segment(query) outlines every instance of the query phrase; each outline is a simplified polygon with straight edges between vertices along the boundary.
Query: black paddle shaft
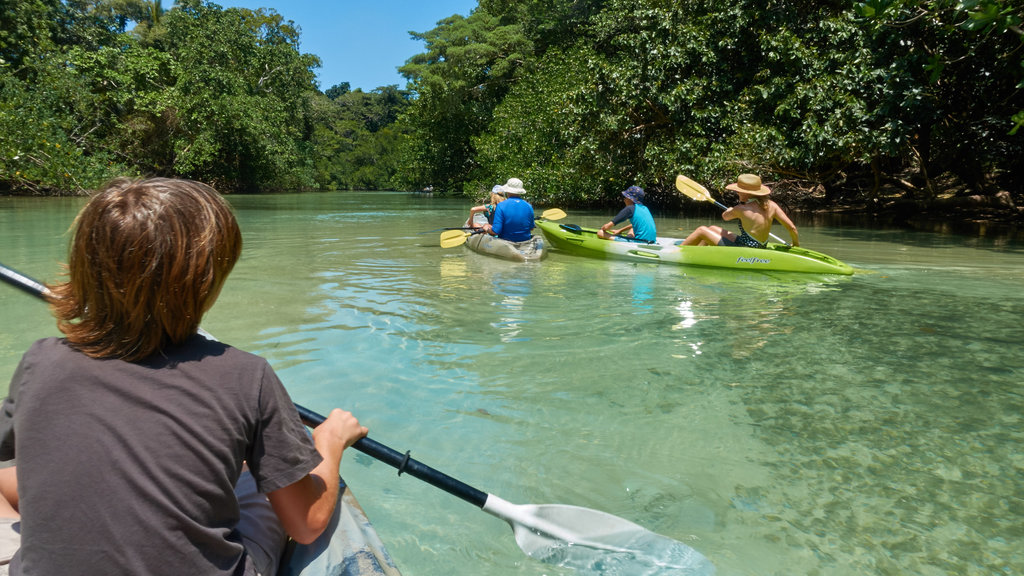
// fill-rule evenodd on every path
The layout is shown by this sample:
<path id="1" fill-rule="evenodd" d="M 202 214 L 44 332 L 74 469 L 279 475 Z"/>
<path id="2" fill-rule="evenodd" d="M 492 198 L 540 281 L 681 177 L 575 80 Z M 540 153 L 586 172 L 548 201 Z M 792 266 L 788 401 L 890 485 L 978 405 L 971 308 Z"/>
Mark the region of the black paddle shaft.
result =
<path id="1" fill-rule="evenodd" d="M 353 448 L 373 458 L 397 469 L 399 475 L 406 473 L 432 485 L 477 507 L 482 508 L 487 500 L 488 494 L 468 485 L 410 457 L 408 452 L 403 454 L 368 437 L 364 437 L 353 444 Z M 300 405 L 294 404 L 306 426 L 315 427 L 324 421 L 325 417 Z"/>
<path id="2" fill-rule="evenodd" d="M 361 452 L 397 469 L 399 474 L 406 473 L 480 508 L 484 506 L 488 496 L 483 492 L 409 457 L 409 451 L 404 454 L 365 436 L 351 446 Z M 44 298 L 48 290 L 44 285 L 0 263 L 0 279 L 9 284 L 39 298 Z M 307 426 L 314 427 L 322 423 L 326 417 L 295 403 L 301 419 Z"/>

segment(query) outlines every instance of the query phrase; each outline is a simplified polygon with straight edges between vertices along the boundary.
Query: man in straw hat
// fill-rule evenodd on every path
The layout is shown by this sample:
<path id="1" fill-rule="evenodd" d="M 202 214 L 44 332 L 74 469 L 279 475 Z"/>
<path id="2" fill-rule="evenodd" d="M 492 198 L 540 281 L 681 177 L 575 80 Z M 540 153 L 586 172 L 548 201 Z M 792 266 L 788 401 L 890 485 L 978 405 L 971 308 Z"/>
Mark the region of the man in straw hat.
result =
<path id="1" fill-rule="evenodd" d="M 521 242 L 531 239 L 531 231 L 534 227 L 534 210 L 531 204 L 521 198 L 525 191 L 522 181 L 517 178 L 510 178 L 501 188 L 508 199 L 496 205 L 493 222 L 483 226 L 484 232 L 511 242 Z"/>
<path id="2" fill-rule="evenodd" d="M 738 193 L 740 204 L 726 210 L 722 216 L 725 221 L 738 219 L 741 234 L 738 235 L 719 226 L 700 226 L 683 241 L 681 245 L 732 246 L 744 246 L 758 248 L 765 248 L 773 221 L 779 221 L 789 232 L 793 246 L 799 246 L 798 232 L 796 227 L 782 209 L 773 201 L 767 198 L 771 191 L 767 186 L 763 185 L 760 177 L 752 174 L 741 174 L 735 183 L 725 187 Z"/>

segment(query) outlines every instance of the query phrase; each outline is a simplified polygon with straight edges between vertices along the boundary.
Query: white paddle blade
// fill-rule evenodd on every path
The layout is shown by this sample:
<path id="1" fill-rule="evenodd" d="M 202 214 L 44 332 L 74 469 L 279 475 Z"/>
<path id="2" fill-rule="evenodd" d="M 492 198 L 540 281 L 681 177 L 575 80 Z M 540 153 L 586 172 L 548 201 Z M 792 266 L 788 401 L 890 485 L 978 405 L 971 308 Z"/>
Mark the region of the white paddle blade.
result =
<path id="1" fill-rule="evenodd" d="M 711 576 L 715 569 L 708 559 L 692 548 L 672 539 L 653 533 L 634 523 L 610 514 L 581 507 L 562 505 L 515 505 L 489 494 L 484 510 L 507 521 L 512 527 L 517 543 L 527 555 L 546 563 L 575 569 L 581 574 L 600 574 L 606 576 L 659 576 L 678 575 Z"/>
<path id="2" fill-rule="evenodd" d="M 676 180 L 676 186 L 678 190 L 693 199 L 701 201 L 714 202 L 714 200 L 707 189 L 697 182 L 683 175 L 677 175 Z"/>

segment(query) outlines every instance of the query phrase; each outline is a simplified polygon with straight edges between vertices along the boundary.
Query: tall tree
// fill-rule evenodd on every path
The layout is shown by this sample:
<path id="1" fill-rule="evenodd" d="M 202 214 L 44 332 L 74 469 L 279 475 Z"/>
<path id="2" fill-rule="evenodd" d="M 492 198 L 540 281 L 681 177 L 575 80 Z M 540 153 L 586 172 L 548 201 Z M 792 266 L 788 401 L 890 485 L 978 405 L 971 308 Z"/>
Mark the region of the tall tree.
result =
<path id="1" fill-rule="evenodd" d="M 308 93 L 315 89 L 313 67 L 320 65 L 316 57 L 298 52 L 299 32 L 292 22 L 286 22 L 274 11 L 229 8 L 225 10 L 203 3 L 185 3 L 164 18 L 167 31 L 165 41 L 175 63 L 174 106 L 169 109 L 174 172 L 239 190 L 294 189 L 313 185 L 311 156 L 308 147 Z"/>
<path id="2" fill-rule="evenodd" d="M 411 57 L 400 70 L 417 96 L 404 124 L 411 133 L 402 159 L 407 168 L 405 184 L 410 187 L 434 186 L 437 190 L 460 191 L 476 168 L 472 139 L 488 126 L 493 109 L 506 94 L 520 69 L 532 56 L 532 46 L 517 24 L 503 25 L 497 18 L 477 8 L 468 18 L 456 15 L 443 20 L 430 32 L 411 34 L 426 43 L 427 52 Z"/>
<path id="3" fill-rule="evenodd" d="M 1020 3 L 1006 0 L 974 0 L 966 2 L 947 0 L 873 0 L 855 4 L 866 30 L 872 34 L 872 53 L 878 65 L 891 69 L 891 77 L 899 79 L 879 99 L 875 124 L 889 129 L 889 141 L 897 144 L 897 150 L 887 150 L 887 154 L 915 167 L 917 194 L 935 194 L 931 178 L 949 169 L 977 190 L 993 192 L 1012 181 L 1024 183 L 1024 142 L 1016 133 L 1024 121 L 1024 32 L 1021 28 L 1024 12 Z M 990 178 L 999 175 L 1002 183 Z"/>
<path id="4" fill-rule="evenodd" d="M 101 133 L 110 118 L 100 118 L 97 112 L 97 100 L 83 74 L 67 64 L 70 52 L 80 49 L 93 49 L 116 38 L 114 20 L 107 15 L 90 12 L 86 3 L 55 0 L 33 0 L 26 2 L 3 2 L 0 6 L 0 153 L 0 187 L 59 193 L 89 187 L 125 169 L 103 149 Z"/>
<path id="5" fill-rule="evenodd" d="M 336 189 L 368 190 L 389 189 L 394 187 L 396 178 L 401 172 L 399 162 L 399 148 L 403 134 L 396 121 L 410 105 L 411 94 L 392 85 L 378 88 L 368 93 L 350 90 L 347 83 L 327 89 L 324 95 L 314 99 L 314 131 L 312 143 L 315 154 L 317 180 L 323 188 Z"/>
<path id="6" fill-rule="evenodd" d="M 864 115 L 859 85 L 866 78 L 862 71 L 843 66 L 857 56 L 857 26 L 841 7 L 827 3 L 769 2 L 767 6 L 750 2 L 669 2 L 610 0 L 602 13 L 592 19 L 587 33 L 572 48 L 548 51 L 528 80 L 517 85 L 496 112 L 495 121 L 479 144 L 488 172 L 519 161 L 540 180 L 551 198 L 573 197 L 587 202 L 616 201 L 619 190 L 633 183 L 646 187 L 655 202 L 664 205 L 679 202 L 670 185 L 675 173 L 683 171 L 709 182 L 724 181 L 742 170 L 795 175 L 810 179 L 826 180 L 865 154 L 856 127 Z M 516 141 L 537 143 L 536 153 L 518 153 L 513 160 L 500 158 L 500 138 L 510 134 Z"/>

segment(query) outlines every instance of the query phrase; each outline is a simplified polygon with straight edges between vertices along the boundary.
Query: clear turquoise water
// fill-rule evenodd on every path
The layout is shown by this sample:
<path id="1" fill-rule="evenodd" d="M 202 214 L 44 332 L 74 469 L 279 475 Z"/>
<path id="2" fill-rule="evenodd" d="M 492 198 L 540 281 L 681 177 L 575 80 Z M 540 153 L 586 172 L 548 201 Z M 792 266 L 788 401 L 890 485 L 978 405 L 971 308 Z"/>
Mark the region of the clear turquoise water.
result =
<path id="1" fill-rule="evenodd" d="M 557 253 L 538 265 L 513 264 L 437 245 L 438 232 L 419 232 L 461 223 L 466 203 L 396 194 L 335 193 L 232 198 L 246 237 L 243 258 L 203 325 L 221 339 L 269 358 L 299 403 L 322 412 L 339 405 L 357 413 L 376 439 L 472 485 L 516 503 L 574 504 L 615 514 L 693 547 L 713 561 L 720 575 L 1024 574 L 1024 422 L 1024 326 L 1024 247 L 1019 242 L 908 231 L 819 226 L 797 219 L 803 243 L 858 267 L 854 277 L 756 274 L 589 260 Z M 523 556 L 506 524 L 448 495 L 353 451 L 341 468 L 404 575 L 572 574 Z M 0 198 L 0 262 L 43 280 L 56 280 L 67 241 L 65 231 L 82 200 Z M 14 289 L 0 288 L 0 388 L 5 387 L 21 353 L 34 338 L 55 333 L 45 308 Z M 660 219 L 661 234 L 678 236 L 708 219 Z M 571 213 L 566 222 L 601 225 L 610 214 Z"/>

